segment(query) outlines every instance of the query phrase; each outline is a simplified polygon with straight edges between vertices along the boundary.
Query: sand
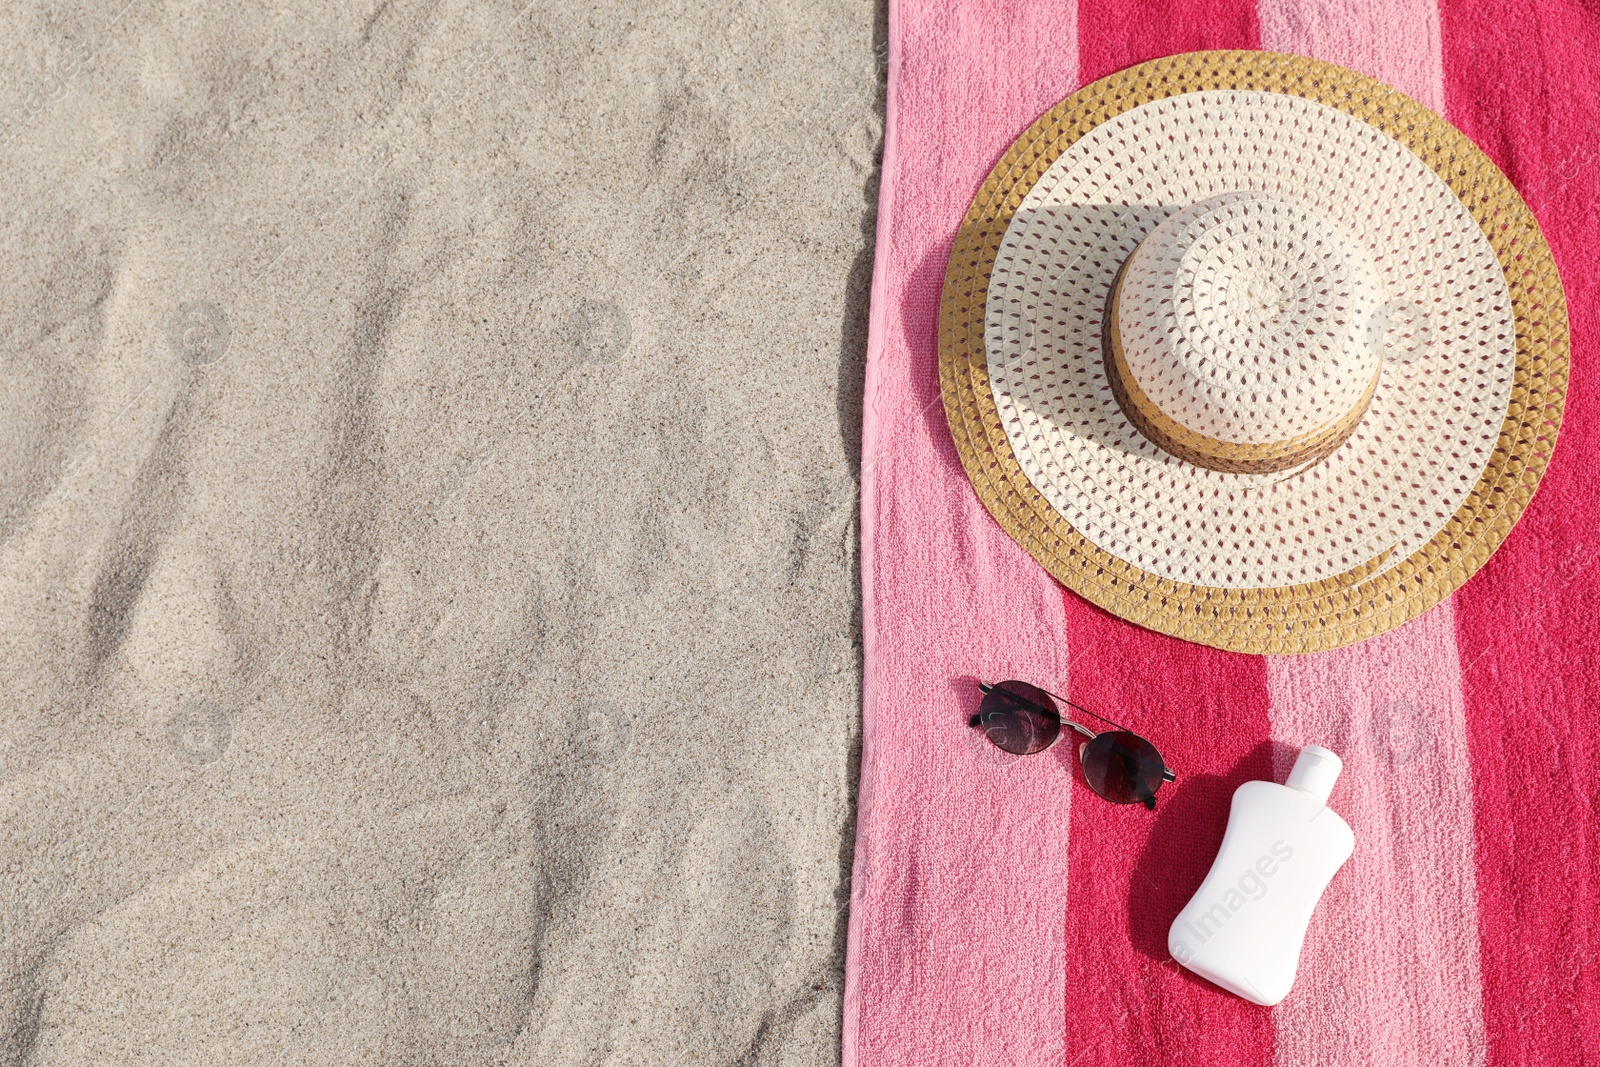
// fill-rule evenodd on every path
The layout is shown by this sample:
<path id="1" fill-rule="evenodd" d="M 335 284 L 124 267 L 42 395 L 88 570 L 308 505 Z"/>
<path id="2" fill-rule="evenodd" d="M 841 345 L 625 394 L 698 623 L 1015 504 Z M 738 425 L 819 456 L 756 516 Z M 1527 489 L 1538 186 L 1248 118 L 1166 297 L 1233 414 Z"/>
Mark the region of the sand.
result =
<path id="1" fill-rule="evenodd" d="M 860 686 L 855 524 L 862 359 L 882 108 L 882 15 L 870 4 L 785 0 L 729 6 L 539 3 L 88 3 L 9 7 L 0 18 L 5 373 L 0 383 L 0 1064 L 820 1064 L 837 1062 Z"/>

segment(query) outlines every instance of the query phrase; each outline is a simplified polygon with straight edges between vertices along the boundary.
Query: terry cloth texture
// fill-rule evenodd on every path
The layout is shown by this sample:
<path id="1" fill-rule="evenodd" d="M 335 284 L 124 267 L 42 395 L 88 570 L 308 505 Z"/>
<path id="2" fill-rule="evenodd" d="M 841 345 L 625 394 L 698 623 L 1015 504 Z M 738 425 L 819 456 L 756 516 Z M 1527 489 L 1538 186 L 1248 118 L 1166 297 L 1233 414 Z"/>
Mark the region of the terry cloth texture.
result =
<path id="1" fill-rule="evenodd" d="M 843 1041 L 845 1064 L 1539 1064 L 1584 1061 L 1584 1037 L 1600 1030 L 1592 929 L 1600 922 L 1596 792 L 1600 496 L 1590 455 L 1600 416 L 1587 372 L 1597 324 L 1600 151 L 1595 145 L 1600 19 L 1567 5 L 1411 0 L 1368 5 L 1288 0 L 1082 1 L 1048 8 L 1021 3 L 891 4 L 889 97 L 866 389 L 863 458 L 864 742 Z M 1562 438 L 1540 492 L 1496 557 L 1448 601 L 1399 630 L 1345 649 L 1302 657 L 1248 657 L 1174 640 L 1111 617 L 1057 586 L 988 516 L 967 483 L 945 424 L 937 385 L 936 324 L 946 254 L 970 199 L 999 156 L 1042 111 L 1090 81 L 1159 55 L 1214 48 L 1265 48 L 1337 62 L 1396 86 L 1454 122 L 1504 169 L 1540 221 L 1561 270 L 1571 314 L 1572 374 Z M 1331 803 L 1357 830 L 1357 851 L 1329 889 L 1309 931 L 1297 987 L 1276 1009 L 1257 1008 L 1179 969 L 1164 950 L 1168 925 L 1210 866 L 1239 783 L 1284 775 L 1298 745 L 1329 743 L 1346 761 Z M 1150 735 L 1180 775 L 1153 813 L 1103 803 L 1077 781 L 1073 745 L 1021 760 L 998 753 L 967 729 L 979 678 L 1035 680 Z"/>

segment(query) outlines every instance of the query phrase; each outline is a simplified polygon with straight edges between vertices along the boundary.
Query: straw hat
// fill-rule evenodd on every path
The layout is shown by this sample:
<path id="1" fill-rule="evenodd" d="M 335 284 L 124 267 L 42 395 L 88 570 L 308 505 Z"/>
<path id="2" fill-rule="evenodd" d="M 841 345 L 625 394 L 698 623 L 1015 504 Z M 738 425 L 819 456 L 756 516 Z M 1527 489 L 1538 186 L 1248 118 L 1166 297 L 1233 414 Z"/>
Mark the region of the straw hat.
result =
<path id="1" fill-rule="evenodd" d="M 1095 83 L 1056 105 L 1010 148 L 979 191 L 952 249 L 940 310 L 940 378 L 953 440 L 979 496 L 1002 526 L 1062 583 L 1119 616 L 1179 637 L 1244 652 L 1302 652 L 1341 646 L 1402 624 L 1446 597 L 1487 561 L 1529 501 L 1556 442 L 1567 380 L 1568 332 L 1560 280 L 1537 223 L 1509 181 L 1463 134 L 1413 100 L 1375 80 L 1317 60 L 1258 52 L 1202 52 L 1151 61 Z"/>

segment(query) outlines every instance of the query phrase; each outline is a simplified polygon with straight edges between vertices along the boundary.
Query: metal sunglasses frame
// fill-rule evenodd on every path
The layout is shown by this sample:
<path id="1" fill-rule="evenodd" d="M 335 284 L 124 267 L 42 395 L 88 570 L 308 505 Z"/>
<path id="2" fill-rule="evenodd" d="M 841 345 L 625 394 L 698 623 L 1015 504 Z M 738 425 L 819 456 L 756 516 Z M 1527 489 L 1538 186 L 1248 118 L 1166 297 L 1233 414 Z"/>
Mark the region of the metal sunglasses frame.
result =
<path id="1" fill-rule="evenodd" d="M 1056 719 L 1059 725 L 1063 725 L 1091 740 L 1100 735 L 1086 726 L 1067 718 L 1058 711 L 1053 710 L 1008 690 L 998 688 L 1000 683 L 991 684 L 979 681 L 979 689 L 985 695 L 998 693 L 1045 716 Z M 1033 683 L 1023 683 L 1045 694 L 1061 704 L 1106 723 L 1120 731 L 1141 738 L 1160 756 L 1160 750 L 1140 734 L 1120 724 Z M 1174 782 L 1177 775 L 1165 764 L 1165 757 L 1161 755 L 1162 767 L 1161 776 L 1163 783 Z M 972 716 L 969 725 L 975 728 L 982 726 L 982 711 Z M 1060 732 L 1042 751 L 1052 748 L 1060 736 Z M 1153 807 L 1153 794 L 1147 802 L 1147 806 Z"/>

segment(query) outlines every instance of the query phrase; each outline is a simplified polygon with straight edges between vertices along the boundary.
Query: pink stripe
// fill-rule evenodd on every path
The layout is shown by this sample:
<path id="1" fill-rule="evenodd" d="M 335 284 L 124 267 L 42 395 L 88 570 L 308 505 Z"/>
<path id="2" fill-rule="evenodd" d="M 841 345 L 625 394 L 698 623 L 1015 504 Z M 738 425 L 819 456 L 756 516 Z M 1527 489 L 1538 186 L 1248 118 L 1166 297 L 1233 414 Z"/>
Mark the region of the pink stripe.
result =
<path id="1" fill-rule="evenodd" d="M 1295 53 L 1338 63 L 1387 82 L 1443 115 L 1445 108 L 1438 4 L 1428 0 L 1261 0 L 1257 4 L 1263 49 Z"/>
<path id="2" fill-rule="evenodd" d="M 1060 589 L 983 511 L 954 453 L 937 391 L 936 336 L 939 293 L 950 243 L 974 193 L 997 157 L 1040 112 L 1076 87 L 1074 8 L 973 0 L 955 6 L 891 2 L 888 112 L 868 356 L 863 443 L 862 544 L 864 670 L 864 734 L 843 1041 L 845 1067 L 861 1064 L 1060 1064 L 1064 1054 L 1063 959 L 1070 779 L 1054 757 L 1002 758 L 965 725 L 977 705 L 976 678 L 1018 676 L 1049 685 L 1066 682 L 1065 631 Z"/>
<path id="3" fill-rule="evenodd" d="M 1571 326 L 1572 368 L 1564 420 L 1554 458 L 1538 493 L 1504 546 L 1454 598 L 1468 705 L 1474 784 L 1484 1008 L 1490 1064 L 1593 1064 L 1600 1027 L 1600 965 L 1596 958 L 1600 913 L 1600 567 L 1600 468 L 1593 457 L 1600 430 L 1600 386 L 1594 374 L 1596 345 L 1600 340 L 1600 171 L 1600 18 L 1592 7 L 1550 0 L 1441 0 L 1446 82 L 1451 119 L 1478 142 L 1513 181 L 1540 223 L 1561 272 Z"/>
<path id="4" fill-rule="evenodd" d="M 1269 659 L 1274 739 L 1285 743 L 1274 763 L 1281 782 L 1300 745 L 1323 744 L 1341 754 L 1346 766 L 1330 804 L 1356 831 L 1357 851 L 1326 893 L 1308 936 L 1295 989 L 1274 1011 L 1279 1064 L 1305 1065 L 1482 1063 L 1484 1047 L 1478 956 L 1470 768 L 1452 609 L 1447 602 L 1403 628 L 1333 653 Z"/>
<path id="5" fill-rule="evenodd" d="M 1484 1042 L 1478 957 L 1470 764 L 1452 610 L 1448 602 L 1407 626 L 1355 646 L 1322 655 L 1272 658 L 1269 668 L 1274 738 L 1287 744 L 1277 759 L 1280 778 L 1299 745 L 1325 743 L 1345 757 L 1345 772 L 1331 803 L 1356 829 L 1357 852 L 1331 886 L 1309 932 L 1296 988 L 1275 1011 L 1280 1064 L 1419 1064 L 1483 1062 Z M 1438 112 L 1445 110 L 1438 10 L 1433 0 L 1392 0 L 1379 4 L 1309 0 L 1260 0 L 1263 47 L 1335 61 L 1391 83 Z"/>

